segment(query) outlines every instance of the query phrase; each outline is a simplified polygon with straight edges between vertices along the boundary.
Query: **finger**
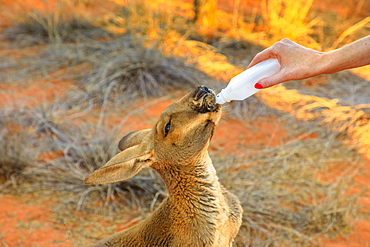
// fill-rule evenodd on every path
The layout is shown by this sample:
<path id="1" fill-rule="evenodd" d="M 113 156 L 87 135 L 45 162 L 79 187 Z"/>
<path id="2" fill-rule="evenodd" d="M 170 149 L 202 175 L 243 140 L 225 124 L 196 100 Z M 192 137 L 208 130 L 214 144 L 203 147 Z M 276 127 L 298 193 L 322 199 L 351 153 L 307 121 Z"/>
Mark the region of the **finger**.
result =
<path id="1" fill-rule="evenodd" d="M 296 43 L 287 38 L 282 38 L 284 39 L 280 40 L 281 43 L 291 44 L 295 43 L 294 44 Z"/>
<path id="2" fill-rule="evenodd" d="M 260 84 L 262 88 L 268 88 L 270 87 L 278 84 L 284 82 L 282 73 L 279 72 L 269 77 L 264 78 L 259 81 L 259 85 Z"/>
<path id="3" fill-rule="evenodd" d="M 270 58 L 274 57 L 274 54 L 272 53 L 270 48 L 268 48 L 264 50 L 256 55 L 250 63 L 247 68 L 247 69 L 259 63 L 260 62 L 261 62 Z"/>

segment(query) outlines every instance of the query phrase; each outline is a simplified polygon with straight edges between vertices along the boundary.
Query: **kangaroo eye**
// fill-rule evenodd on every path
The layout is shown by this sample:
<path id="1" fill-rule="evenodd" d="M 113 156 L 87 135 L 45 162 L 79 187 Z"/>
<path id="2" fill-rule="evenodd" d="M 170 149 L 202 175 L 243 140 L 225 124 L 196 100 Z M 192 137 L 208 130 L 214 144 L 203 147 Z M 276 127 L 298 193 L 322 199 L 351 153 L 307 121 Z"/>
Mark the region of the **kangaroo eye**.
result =
<path id="1" fill-rule="evenodd" d="M 165 137 L 166 137 L 170 130 L 171 126 L 170 122 L 168 122 L 165 127 Z"/>

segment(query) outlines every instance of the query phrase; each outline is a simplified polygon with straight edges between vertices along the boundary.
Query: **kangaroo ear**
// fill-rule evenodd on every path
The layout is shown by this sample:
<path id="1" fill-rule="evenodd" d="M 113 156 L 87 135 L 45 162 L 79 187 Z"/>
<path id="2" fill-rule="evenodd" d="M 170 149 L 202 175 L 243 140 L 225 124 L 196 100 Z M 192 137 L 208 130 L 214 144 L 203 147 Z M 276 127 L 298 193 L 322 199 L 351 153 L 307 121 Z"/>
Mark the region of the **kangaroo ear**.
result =
<path id="1" fill-rule="evenodd" d="M 143 130 L 135 131 L 130 133 L 125 136 L 119 141 L 118 148 L 122 151 L 130 147 L 140 144 L 142 141 L 148 134 L 151 130 L 152 129 L 145 129 Z"/>
<path id="2" fill-rule="evenodd" d="M 98 184 L 111 183 L 120 181 L 128 179 L 132 177 L 138 173 L 142 168 L 149 166 L 154 162 L 154 154 L 152 146 L 152 139 L 148 136 L 142 142 L 141 144 L 133 146 L 121 152 L 116 155 L 111 159 L 102 167 L 95 171 L 91 174 L 84 180 L 85 184 Z"/>

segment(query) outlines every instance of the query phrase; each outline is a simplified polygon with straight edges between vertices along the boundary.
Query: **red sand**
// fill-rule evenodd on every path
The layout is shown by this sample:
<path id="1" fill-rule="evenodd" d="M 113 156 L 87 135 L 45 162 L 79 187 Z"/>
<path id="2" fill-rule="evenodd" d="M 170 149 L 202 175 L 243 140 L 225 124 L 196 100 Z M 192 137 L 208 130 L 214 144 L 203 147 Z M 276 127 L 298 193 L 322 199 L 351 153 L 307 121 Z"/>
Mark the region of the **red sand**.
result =
<path id="1" fill-rule="evenodd" d="M 20 199 L 12 196 L 4 195 L 0 195 L 0 242 L 1 246 L 30 246 L 28 247 L 37 246 L 46 246 L 67 247 L 72 246 L 71 242 L 67 239 L 65 230 L 59 226 L 58 229 L 53 225 L 54 221 L 52 218 L 52 211 L 46 206 L 49 202 L 39 202 L 35 201 L 39 206 L 28 205 Z"/>
<path id="2" fill-rule="evenodd" d="M 52 214 L 53 203 L 35 198 L 33 205 L 29 205 L 21 199 L 13 196 L 0 194 L 0 245 L 5 246 L 73 246 L 68 238 L 67 231 L 64 227 L 57 224 Z M 286 134 L 283 123 L 276 122 L 272 116 L 270 119 L 260 120 L 251 125 L 237 119 L 223 119 L 217 128 L 211 146 L 211 150 L 221 149 L 235 155 L 241 154 L 240 148 L 255 147 L 258 152 L 258 145 L 277 146 L 282 142 Z M 22 87 L 11 85 L 0 85 L 0 106 L 2 107 L 6 104 L 11 104 L 16 100 L 22 99 L 22 103 L 32 104 L 42 101 L 49 102 L 55 97 L 59 97 L 71 86 L 71 82 L 52 80 L 50 81 L 35 81 Z M 370 246 L 370 221 L 361 220 L 357 224 L 352 234 L 346 239 L 339 238 L 325 242 L 324 247 L 363 247 Z M 162 100 L 154 104 L 144 111 L 142 115 L 132 115 L 127 122 L 140 129 L 151 126 L 161 111 L 174 101 Z M 28 10 L 30 6 L 46 9 L 43 1 L 33 0 L 27 1 L 28 5 L 20 4 L 24 1 L 7 1 L 3 0 L 4 8 L 0 10 L 0 14 L 15 12 L 20 10 Z M 370 174 L 370 160 L 364 173 L 356 177 L 357 182 L 370 188 L 369 178 Z M 336 10 L 346 16 L 351 8 L 347 9 L 336 1 L 332 1 L 334 6 L 339 6 Z M 365 209 L 370 209 L 370 194 L 361 201 Z M 0 55 L 8 55 L 10 51 L 14 56 L 18 56 L 17 51 L 1 50 Z M 45 154 L 41 158 L 48 159 L 60 155 L 59 153 Z M 0 22 L 0 27 L 9 25 L 9 20 L 3 18 Z M 51 10 L 55 7 L 55 1 L 47 1 Z M 325 10 L 323 5 L 316 1 L 313 5 Z M 364 1 L 364 6 L 361 10 L 368 8 L 368 3 Z M 222 7 L 229 6 L 224 3 Z M 9 17 L 9 13 L 3 16 Z"/>
<path id="3" fill-rule="evenodd" d="M 10 246 L 15 246 L 19 245 L 28 246 L 72 246 L 71 242 L 62 227 L 56 228 L 52 214 L 52 204 L 35 198 L 35 203 L 37 206 L 27 204 L 20 199 L 12 196 L 4 195 L 0 195 L 0 233 L 2 233 L 2 240 Z M 235 119 L 221 119 L 220 123 L 215 132 L 211 145 L 210 150 L 221 150 L 225 151 L 230 155 L 243 155 L 242 150 L 248 149 L 258 152 L 258 146 L 278 146 L 283 142 L 286 137 L 286 131 L 284 128 L 284 123 L 278 122 L 273 116 L 267 119 L 256 121 L 252 126 L 243 121 Z M 348 239 L 337 238 L 330 241 L 325 241 L 324 247 L 347 247 L 370 246 L 370 221 L 360 220 L 354 229 L 354 233 L 350 235 Z M 174 101 L 164 99 L 152 105 L 138 115 L 132 115 L 127 124 L 131 125 L 133 130 L 150 127 L 164 109 Z M 370 187 L 368 180 L 370 176 L 370 161 L 364 174 L 356 175 L 356 180 L 361 184 Z M 39 158 L 50 159 L 60 155 L 60 153 L 46 153 Z M 370 195 L 361 201 L 366 209 L 370 209 Z M 308 138 L 312 138 L 316 136 L 309 136 Z"/>

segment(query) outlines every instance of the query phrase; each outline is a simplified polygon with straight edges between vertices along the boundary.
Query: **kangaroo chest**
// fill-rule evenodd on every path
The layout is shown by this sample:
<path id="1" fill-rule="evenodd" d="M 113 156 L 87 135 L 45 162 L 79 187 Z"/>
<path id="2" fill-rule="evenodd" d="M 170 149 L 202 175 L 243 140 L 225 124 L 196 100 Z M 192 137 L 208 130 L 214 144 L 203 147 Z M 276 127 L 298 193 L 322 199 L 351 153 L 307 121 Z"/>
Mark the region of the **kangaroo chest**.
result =
<path id="1" fill-rule="evenodd" d="M 177 242 L 176 237 L 177 235 L 180 246 L 227 246 L 221 243 L 224 242 L 228 242 L 230 238 L 226 233 L 230 224 L 229 213 L 229 206 L 222 195 L 219 184 L 217 188 L 207 187 L 201 188 L 200 190 L 194 191 L 185 190 L 187 193 L 174 195 L 170 196 L 165 203 L 168 203 L 168 207 L 170 210 L 171 231 L 174 235 L 174 242 Z"/>

